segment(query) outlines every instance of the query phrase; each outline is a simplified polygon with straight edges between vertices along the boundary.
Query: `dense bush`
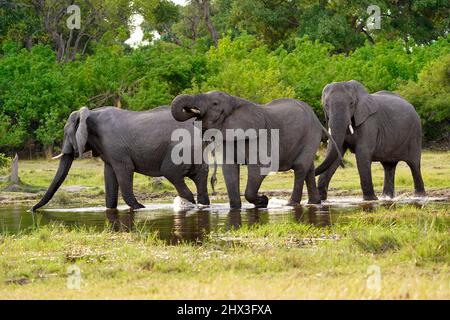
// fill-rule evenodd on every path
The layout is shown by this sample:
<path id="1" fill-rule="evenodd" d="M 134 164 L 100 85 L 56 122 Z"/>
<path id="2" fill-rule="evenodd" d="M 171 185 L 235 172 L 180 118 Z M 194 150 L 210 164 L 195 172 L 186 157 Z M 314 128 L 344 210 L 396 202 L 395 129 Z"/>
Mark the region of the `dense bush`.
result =
<path id="1" fill-rule="evenodd" d="M 450 131 L 450 53 L 432 61 L 419 73 L 417 82 L 413 81 L 409 81 L 406 85 L 401 86 L 398 91 L 415 106 L 421 118 L 424 125 L 424 132 L 426 137 L 430 139 L 435 139 L 444 135 L 448 135 Z"/>
<path id="2" fill-rule="evenodd" d="M 187 92 L 203 92 L 213 90 L 220 90 L 228 92 L 230 94 L 243 97 L 259 103 L 264 103 L 280 97 L 294 97 L 295 95 L 293 88 L 282 83 L 282 75 L 279 66 L 279 57 L 276 52 L 272 52 L 264 45 L 251 36 L 243 36 L 233 41 L 228 37 L 221 40 L 218 48 L 212 47 L 207 54 L 207 76 L 204 82 L 196 82 L 195 87 Z"/>
<path id="3" fill-rule="evenodd" d="M 18 50 L 10 42 L 3 45 L 4 56 L 0 60 L 0 149 L 20 147 L 27 139 L 32 138 L 45 145 L 51 145 L 54 140 L 62 137 L 63 120 L 74 106 L 79 106 L 78 95 L 72 88 L 69 79 L 65 76 L 63 66 L 55 62 L 55 55 L 50 48 L 40 45 L 35 46 L 30 52 L 24 49 Z"/>
<path id="4" fill-rule="evenodd" d="M 306 36 L 292 40 L 289 46 L 271 49 L 254 36 L 244 34 L 236 38 L 225 37 L 220 40 L 218 47 L 208 48 L 200 44 L 189 48 L 161 41 L 149 46 L 132 50 L 120 45 L 93 45 L 92 53 L 84 58 L 62 64 L 55 61 L 55 54 L 49 46 L 35 45 L 30 51 L 20 48 L 11 41 L 4 42 L 0 51 L 0 151 L 10 151 L 21 148 L 27 141 L 32 140 L 44 146 L 50 146 L 61 141 L 64 123 L 70 112 L 86 105 L 92 108 L 105 105 L 115 105 L 134 110 L 144 110 L 168 103 L 180 92 L 200 92 L 212 90 L 221 90 L 261 103 L 282 97 L 294 97 L 309 103 L 321 118 L 322 112 L 320 101 L 322 88 L 329 82 L 354 79 L 363 82 L 370 91 L 387 90 L 398 91 L 414 104 L 422 118 L 427 139 L 437 139 L 449 131 L 450 108 L 449 103 L 449 41 L 446 37 L 426 46 L 411 46 L 411 52 L 406 51 L 401 41 L 380 41 L 373 45 L 368 43 L 347 54 L 338 54 L 332 45 L 311 40 Z"/>
<path id="5" fill-rule="evenodd" d="M 194 54 L 190 50 L 164 43 L 128 53 L 121 46 L 97 47 L 94 54 L 87 57 L 87 59 L 61 64 L 55 63 L 55 55 L 49 47 L 40 45 L 34 47 L 30 52 L 24 49 L 18 50 L 11 42 L 3 45 L 3 56 L 0 60 L 0 150 L 20 149 L 29 138 L 45 146 L 50 146 L 62 139 L 64 123 L 70 112 L 86 105 L 91 108 L 108 105 L 114 105 L 135 110 L 145 110 L 169 103 L 175 95 L 191 85 L 193 78 L 202 79 L 204 64 L 203 54 Z"/>
<path id="6" fill-rule="evenodd" d="M 11 159 L 2 153 L 0 153 L 0 173 L 1 173 L 7 168 L 11 165 Z"/>

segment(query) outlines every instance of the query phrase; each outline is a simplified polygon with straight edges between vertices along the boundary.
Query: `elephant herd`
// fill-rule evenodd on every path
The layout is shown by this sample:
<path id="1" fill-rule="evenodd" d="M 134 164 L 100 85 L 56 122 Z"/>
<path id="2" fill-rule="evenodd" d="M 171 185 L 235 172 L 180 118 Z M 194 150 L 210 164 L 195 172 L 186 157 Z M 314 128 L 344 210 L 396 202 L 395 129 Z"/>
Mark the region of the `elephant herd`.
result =
<path id="1" fill-rule="evenodd" d="M 195 203 L 194 196 L 185 183 L 186 176 L 194 182 L 197 190 L 197 202 L 202 205 L 210 205 L 207 186 L 209 164 L 205 161 L 194 161 L 196 144 L 189 145 L 188 155 L 192 160 L 181 163 L 173 161 L 173 150 L 178 142 L 172 140 L 172 133 L 179 128 L 194 135 L 195 122 L 201 123 L 202 133 L 210 129 L 223 133 L 221 143 L 225 146 L 221 154 L 216 154 L 221 163 L 231 208 L 241 208 L 240 185 L 240 165 L 247 165 L 248 177 L 244 198 L 258 208 L 267 207 L 268 198 L 258 192 L 266 174 L 262 170 L 264 166 L 258 156 L 256 161 L 251 161 L 250 139 L 246 136 L 243 142 L 245 149 L 243 160 L 228 152 L 237 148 L 239 137 L 227 135 L 225 131 L 234 130 L 261 132 L 267 130 L 277 133 L 277 140 L 270 143 L 276 147 L 277 165 L 274 171 L 287 171 L 292 169 L 294 173 L 293 189 L 288 204 L 294 206 L 300 203 L 304 182 L 308 192 L 308 203 L 317 204 L 326 199 L 329 183 L 336 170 L 342 163 L 342 155 L 348 150 L 355 154 L 364 200 L 376 200 L 371 173 L 371 162 L 380 161 L 384 169 L 383 196 L 394 197 L 395 168 L 399 161 L 405 161 L 411 170 L 414 182 L 415 196 L 425 196 L 425 191 L 420 169 L 422 137 L 420 119 L 413 106 L 399 95 L 384 90 L 370 95 L 361 83 L 353 81 L 329 83 L 322 91 L 322 103 L 329 130 L 324 128 L 309 105 L 296 99 L 278 99 L 264 105 L 259 105 L 244 99 L 219 91 L 190 95 L 180 95 L 173 100 L 170 107 L 166 106 L 143 112 L 136 112 L 110 107 L 104 107 L 91 110 L 84 107 L 70 115 L 64 128 L 64 136 L 57 173 L 43 198 L 33 207 L 33 211 L 48 203 L 65 179 L 76 156 L 82 157 L 84 152 L 91 151 L 94 157 L 100 157 L 104 162 L 106 208 L 117 208 L 119 187 L 125 203 L 133 209 L 145 207 L 136 200 L 133 191 L 133 177 L 135 172 L 152 177 L 163 176 L 174 185 L 180 197 Z M 314 160 L 324 134 L 329 140 L 326 157 L 318 167 L 314 168 Z M 200 147 L 204 149 L 210 142 L 202 140 Z M 320 175 L 317 186 L 315 178 Z"/>

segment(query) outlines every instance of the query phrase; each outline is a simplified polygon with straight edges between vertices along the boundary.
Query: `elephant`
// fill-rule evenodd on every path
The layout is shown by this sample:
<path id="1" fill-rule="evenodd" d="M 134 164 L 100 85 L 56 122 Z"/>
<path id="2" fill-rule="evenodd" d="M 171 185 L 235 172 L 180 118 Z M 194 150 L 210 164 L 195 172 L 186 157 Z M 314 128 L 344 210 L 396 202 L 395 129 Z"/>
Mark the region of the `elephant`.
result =
<path id="1" fill-rule="evenodd" d="M 59 168 L 50 186 L 43 197 L 32 209 L 32 212 L 48 203 L 65 179 L 76 155 L 81 158 L 84 152 L 91 151 L 94 157 L 100 157 L 104 163 L 105 195 L 107 208 L 112 209 L 117 207 L 119 186 L 123 198 L 127 205 L 133 209 L 145 208 L 136 199 L 133 192 L 133 178 L 134 172 L 153 177 L 163 176 L 169 180 L 175 187 L 179 196 L 195 204 L 194 196 L 185 183 L 184 178 L 189 177 L 196 185 L 198 202 L 203 205 L 210 205 L 207 188 L 208 170 L 208 164 L 174 164 L 171 158 L 171 151 L 174 145 L 171 139 L 171 134 L 175 129 L 182 128 L 193 131 L 193 121 L 181 123 L 173 119 L 169 106 L 163 106 L 148 111 L 138 112 L 111 107 L 103 107 L 90 110 L 85 107 L 71 113 L 64 127 L 64 136 L 61 154 L 54 158 L 60 158 Z"/>
<path id="2" fill-rule="evenodd" d="M 293 191 L 288 204 L 294 206 L 300 203 L 302 195 L 303 186 L 305 179 L 308 192 L 308 203 L 317 204 L 321 202 L 317 188 L 314 173 L 314 160 L 316 152 L 321 142 L 323 132 L 328 134 L 308 104 L 294 99 L 278 99 L 264 105 L 259 105 L 245 99 L 220 91 L 211 91 L 192 95 L 186 94 L 177 96 L 171 103 L 172 113 L 175 119 L 182 122 L 195 118 L 202 122 L 202 130 L 214 129 L 222 132 L 223 140 L 222 144 L 226 147 L 223 155 L 226 160 L 230 144 L 237 144 L 237 139 L 230 139 L 224 131 L 230 130 L 234 131 L 238 130 L 245 131 L 252 129 L 278 130 L 279 137 L 278 146 L 279 162 L 278 171 L 287 171 L 293 169 L 295 175 Z M 249 139 L 245 139 L 246 147 L 245 161 L 222 161 L 222 168 L 231 208 L 241 208 L 240 189 L 239 183 L 240 175 L 240 164 L 246 164 L 248 169 L 248 178 L 245 193 L 245 199 L 257 208 L 268 207 L 268 196 L 257 194 L 265 176 L 261 171 L 262 165 L 260 161 L 251 164 L 249 157 Z"/>
<path id="3" fill-rule="evenodd" d="M 349 149 L 356 157 L 358 171 L 364 200 L 378 200 L 374 192 L 371 173 L 371 163 L 375 161 L 381 162 L 384 169 L 384 179 L 383 196 L 394 198 L 394 183 L 396 166 L 399 161 L 405 161 L 411 169 L 416 196 L 425 196 L 425 190 L 420 168 L 422 135 L 420 118 L 412 105 L 399 95 L 386 91 L 380 91 L 370 95 L 363 85 L 355 80 L 345 82 L 335 82 L 325 86 L 322 93 L 322 104 L 331 135 L 337 144 L 342 155 Z M 326 199 L 329 183 L 338 166 L 337 154 L 334 148 L 328 148 L 326 157 L 322 164 L 317 167 L 315 175 L 320 175 L 318 183 L 319 192 L 322 200 Z"/>

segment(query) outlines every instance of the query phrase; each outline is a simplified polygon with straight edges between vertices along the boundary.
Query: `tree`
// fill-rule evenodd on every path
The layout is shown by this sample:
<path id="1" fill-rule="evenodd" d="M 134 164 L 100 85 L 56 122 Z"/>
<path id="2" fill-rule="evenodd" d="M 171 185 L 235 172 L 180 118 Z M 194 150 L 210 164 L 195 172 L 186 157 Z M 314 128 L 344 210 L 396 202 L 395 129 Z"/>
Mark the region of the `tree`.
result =
<path id="1" fill-rule="evenodd" d="M 450 4 L 446 1 L 412 0 L 338 0 L 327 2 L 324 7 L 327 12 L 335 17 L 339 16 L 344 17 L 348 24 L 354 31 L 348 30 L 348 36 L 355 37 L 351 34 L 356 32 L 357 34 L 364 35 L 369 42 L 373 44 L 379 39 L 385 39 L 392 40 L 401 39 L 408 50 L 411 43 L 422 44 L 428 44 L 435 40 L 448 34 L 450 22 L 449 14 L 450 10 Z M 380 29 L 371 29 L 367 27 L 367 18 L 372 14 L 367 11 L 369 6 L 377 5 L 380 9 Z M 352 48 L 347 48 L 346 53 L 350 49 L 354 49 L 363 43 L 357 41 Z M 335 28 L 343 28 L 338 24 L 333 24 Z M 341 22 L 346 23 L 341 18 Z M 341 36 L 339 40 L 344 40 Z"/>
<path id="2" fill-rule="evenodd" d="M 31 51 L 33 44 L 42 39 L 44 34 L 40 26 L 40 20 L 35 14 L 31 5 L 20 4 L 16 1 L 0 0 L 0 45 L 5 41 L 14 39 L 12 40 Z"/>
<path id="3" fill-rule="evenodd" d="M 278 67 L 279 61 L 277 55 L 271 51 L 253 36 L 244 35 L 232 41 L 230 37 L 223 38 L 217 48 L 212 47 L 207 55 L 207 75 L 202 83 L 197 82 L 192 89 L 184 90 L 187 92 L 204 92 L 212 90 L 222 90 L 234 95 L 243 97 L 259 103 L 265 103 L 277 98 L 284 97 L 294 97 L 295 94 L 293 88 L 285 85 L 282 81 L 282 76 Z"/>
<path id="4" fill-rule="evenodd" d="M 249 0 L 245 1 L 234 1 L 232 5 L 230 22 L 238 27 L 242 31 L 256 36 L 272 47 L 278 46 L 295 30 L 299 27 L 299 0 Z"/>
<path id="5" fill-rule="evenodd" d="M 199 10 L 199 11 L 203 13 L 203 19 L 207 27 L 210 34 L 215 47 L 217 47 L 219 37 L 215 27 L 212 21 L 211 12 L 211 1 L 209 0 L 191 0 L 191 1 Z"/>
<path id="6" fill-rule="evenodd" d="M 116 41 L 122 42 L 129 36 L 128 31 L 128 20 L 131 14 L 131 8 L 128 0 L 86 0 L 77 4 L 79 6 L 81 15 L 81 23 L 79 28 L 68 28 L 67 21 L 71 14 L 67 12 L 68 7 L 74 4 L 74 0 L 0 0 L 6 3 L 11 10 L 20 9 L 12 15 L 24 15 L 31 18 L 32 23 L 26 28 L 20 28 L 20 23 L 9 23 L 9 31 L 14 30 L 21 29 L 21 32 L 27 40 L 27 47 L 31 49 L 33 38 L 30 36 L 36 33 L 46 34 L 38 39 L 37 43 L 51 44 L 56 54 L 56 60 L 59 62 L 67 62 L 75 59 L 77 54 L 84 54 L 86 51 L 90 42 L 103 40 L 104 35 L 110 41 Z"/>
<path id="7" fill-rule="evenodd" d="M 146 32 L 146 36 L 147 38 L 151 37 L 151 32 L 156 30 L 164 41 L 165 40 L 176 43 L 178 45 L 183 45 L 182 41 L 173 30 L 173 26 L 180 20 L 180 7 L 172 2 L 167 0 L 136 0 L 133 4 L 135 11 L 142 15 L 144 18 L 143 28 Z"/>
<path id="8" fill-rule="evenodd" d="M 450 23 L 450 3 L 446 1 L 412 0 L 385 0 L 379 2 L 382 9 L 382 21 L 383 25 L 381 31 L 385 38 L 392 39 L 399 38 L 403 40 L 406 48 L 409 49 L 411 42 L 419 44 L 428 44 L 440 37 L 444 37 L 448 35 Z"/>
<path id="9" fill-rule="evenodd" d="M 450 54 L 447 54 L 427 64 L 425 68 L 419 73 L 417 81 L 410 81 L 399 88 L 398 92 L 411 102 L 415 107 L 421 117 L 423 124 L 425 136 L 428 140 L 432 139 L 449 138 L 450 126 Z"/>

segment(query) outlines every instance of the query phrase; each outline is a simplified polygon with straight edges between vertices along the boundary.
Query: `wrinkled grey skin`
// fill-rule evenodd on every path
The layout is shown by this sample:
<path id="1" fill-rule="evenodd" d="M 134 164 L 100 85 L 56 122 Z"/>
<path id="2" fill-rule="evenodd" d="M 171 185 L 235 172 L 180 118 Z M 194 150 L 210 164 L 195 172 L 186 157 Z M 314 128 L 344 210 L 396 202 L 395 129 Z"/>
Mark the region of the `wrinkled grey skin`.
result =
<path id="1" fill-rule="evenodd" d="M 244 99 L 219 91 L 213 91 L 208 93 L 193 95 L 181 95 L 175 98 L 172 103 L 172 111 L 174 118 L 180 121 L 185 121 L 194 117 L 202 121 L 202 130 L 217 129 L 221 131 L 224 138 L 223 144 L 226 151 L 226 145 L 235 143 L 235 141 L 226 141 L 226 129 L 279 129 L 279 154 L 280 158 L 279 171 L 295 170 L 295 178 L 294 187 L 289 204 L 294 205 L 299 204 L 301 199 L 304 180 L 308 188 L 309 203 L 320 203 L 320 199 L 316 185 L 314 174 L 314 160 L 324 129 L 312 110 L 306 103 L 292 99 L 281 99 L 275 100 L 265 105 L 257 105 Z M 248 152 L 246 152 L 245 164 L 248 164 L 248 179 L 245 194 L 246 200 L 258 207 L 266 207 L 269 199 L 264 195 L 258 194 L 260 186 L 265 177 L 261 172 L 260 164 L 249 164 Z M 223 164 L 222 167 L 231 207 L 240 209 L 241 205 L 239 182 L 239 165 L 237 161 L 233 164 Z M 246 145 L 248 151 L 248 140 Z"/>
<path id="2" fill-rule="evenodd" d="M 390 92 L 384 91 L 369 94 L 361 83 L 353 80 L 348 82 L 340 82 L 329 84 L 323 89 L 322 102 L 331 134 L 343 155 L 347 149 L 356 155 L 357 165 L 364 200 L 376 200 L 377 198 L 374 192 L 371 173 L 371 163 L 376 160 L 382 163 L 385 173 L 383 195 L 389 197 L 394 197 L 394 185 L 396 164 L 400 161 L 405 161 L 411 170 L 414 181 L 415 195 L 424 197 L 425 191 L 420 169 L 422 132 L 420 119 L 413 106 L 400 96 Z M 329 183 L 338 166 L 335 149 L 329 148 L 324 163 L 335 162 L 327 169 L 321 165 L 316 170 L 316 175 L 320 174 L 318 185 L 321 199 L 326 199 Z M 354 132 L 352 135 L 349 127 L 351 123 Z"/>
<path id="3" fill-rule="evenodd" d="M 137 201 L 133 192 L 133 172 L 155 177 L 164 176 L 174 185 L 180 197 L 195 203 L 193 195 L 184 182 L 184 177 L 188 177 L 195 182 L 198 194 L 197 201 L 205 205 L 209 205 L 207 186 L 208 164 L 196 165 L 174 165 L 171 159 L 171 150 L 175 143 L 171 141 L 172 131 L 180 127 L 193 131 L 193 120 L 181 124 L 172 117 L 170 107 L 160 107 L 146 112 L 136 112 L 110 107 L 104 107 L 92 110 L 82 108 L 70 115 L 64 129 L 64 138 L 61 158 L 58 170 L 48 190 L 39 203 L 32 208 L 33 211 L 45 205 L 53 196 L 66 177 L 76 154 L 80 156 L 86 151 L 92 150 L 94 156 L 100 157 L 104 162 L 104 169 L 106 204 L 106 208 L 117 208 L 119 186 L 125 203 L 133 209 L 145 207 Z"/>

